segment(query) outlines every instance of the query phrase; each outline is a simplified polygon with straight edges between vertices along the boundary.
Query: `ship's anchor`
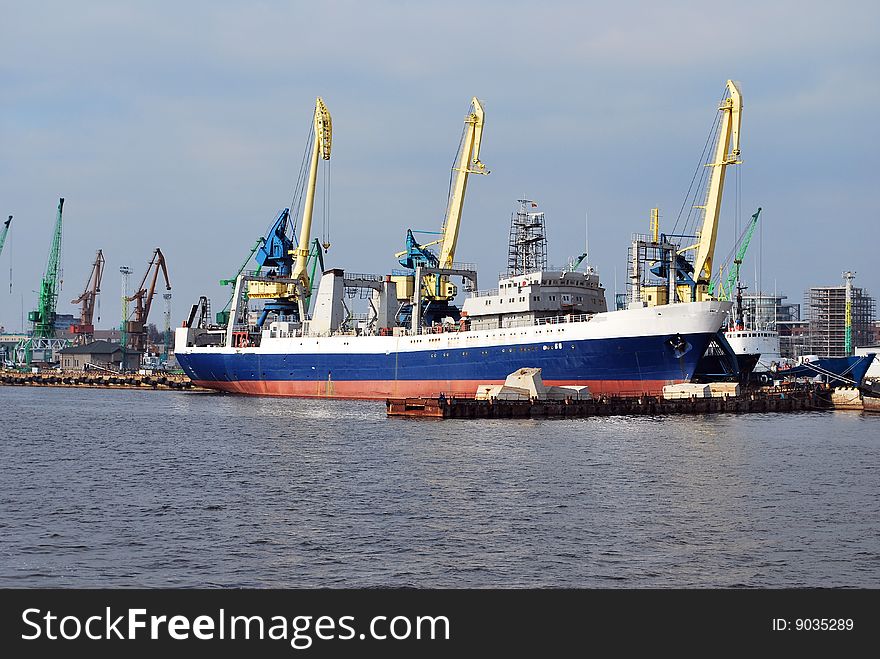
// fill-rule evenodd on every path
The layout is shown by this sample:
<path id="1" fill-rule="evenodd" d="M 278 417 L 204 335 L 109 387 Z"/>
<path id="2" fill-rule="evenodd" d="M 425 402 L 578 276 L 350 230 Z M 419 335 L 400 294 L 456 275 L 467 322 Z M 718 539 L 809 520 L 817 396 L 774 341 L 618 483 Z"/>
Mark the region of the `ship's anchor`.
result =
<path id="1" fill-rule="evenodd" d="M 678 333 L 674 336 L 669 338 L 666 343 L 672 350 L 677 359 L 681 357 L 688 351 L 690 347 L 686 340 Z"/>

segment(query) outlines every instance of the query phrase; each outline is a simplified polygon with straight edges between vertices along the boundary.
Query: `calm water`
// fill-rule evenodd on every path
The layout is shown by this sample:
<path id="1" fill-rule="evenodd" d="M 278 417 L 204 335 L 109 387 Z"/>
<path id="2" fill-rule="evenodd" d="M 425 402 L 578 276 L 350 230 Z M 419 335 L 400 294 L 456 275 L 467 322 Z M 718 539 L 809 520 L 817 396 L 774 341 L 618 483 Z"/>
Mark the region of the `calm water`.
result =
<path id="1" fill-rule="evenodd" d="M 383 403 L 291 400 L 187 393 L 0 387 L 3 426 L 0 430 L 0 587 L 357 587 L 380 586 L 467 587 L 760 587 L 811 586 L 880 587 L 880 417 L 850 412 L 672 418 L 617 418 L 537 421 L 523 420 L 426 421 L 386 419 Z"/>

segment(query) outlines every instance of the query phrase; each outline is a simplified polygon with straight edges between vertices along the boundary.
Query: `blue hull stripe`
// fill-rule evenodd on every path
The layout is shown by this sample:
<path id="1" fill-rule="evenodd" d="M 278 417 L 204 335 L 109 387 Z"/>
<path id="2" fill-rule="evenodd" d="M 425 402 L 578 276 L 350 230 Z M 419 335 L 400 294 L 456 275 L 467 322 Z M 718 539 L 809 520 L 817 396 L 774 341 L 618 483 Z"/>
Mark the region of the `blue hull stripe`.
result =
<path id="1" fill-rule="evenodd" d="M 598 339 L 509 346 L 489 346 L 433 351 L 401 352 L 385 354 L 333 354 L 311 353 L 263 354 L 252 352 L 228 353 L 211 351 L 177 354 L 177 360 L 190 378 L 204 382 L 271 381 L 346 381 L 457 380 L 502 381 L 512 372 L 523 367 L 541 367 L 543 380 L 576 382 L 581 380 L 680 381 L 690 379 L 713 334 L 683 334 L 689 348 L 682 354 L 677 354 L 668 343 L 669 336 Z"/>

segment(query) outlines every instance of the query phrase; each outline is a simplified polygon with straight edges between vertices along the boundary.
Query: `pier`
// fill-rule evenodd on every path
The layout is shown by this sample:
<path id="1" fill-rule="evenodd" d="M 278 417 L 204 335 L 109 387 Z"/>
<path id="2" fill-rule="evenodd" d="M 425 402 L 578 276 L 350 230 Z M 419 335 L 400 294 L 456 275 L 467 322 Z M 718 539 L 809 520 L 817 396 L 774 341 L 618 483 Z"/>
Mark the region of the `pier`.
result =
<path id="1" fill-rule="evenodd" d="M 580 417 L 631 415 L 655 416 L 724 413 L 785 412 L 832 409 L 829 391 L 824 389 L 805 388 L 765 391 L 752 391 L 740 396 L 675 399 L 669 400 L 653 396 L 623 397 L 604 397 L 587 400 L 517 400 L 462 398 L 458 397 L 418 398 L 390 398 L 386 400 L 387 416 L 448 419 L 485 418 L 525 418 Z"/>
<path id="2" fill-rule="evenodd" d="M 46 371 L 35 373 L 11 371 L 1 371 L 0 376 L 0 385 L 23 386 L 43 386 L 93 388 L 175 390 L 199 390 L 186 375 L 162 373 L 146 374 L 112 374 L 104 372 L 62 371 Z"/>

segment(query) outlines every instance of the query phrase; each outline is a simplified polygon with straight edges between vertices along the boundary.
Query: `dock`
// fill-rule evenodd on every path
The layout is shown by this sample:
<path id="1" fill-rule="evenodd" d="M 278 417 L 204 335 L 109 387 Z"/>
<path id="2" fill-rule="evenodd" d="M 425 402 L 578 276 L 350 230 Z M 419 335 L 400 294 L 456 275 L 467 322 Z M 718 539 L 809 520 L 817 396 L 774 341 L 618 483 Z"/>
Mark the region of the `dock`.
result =
<path id="1" fill-rule="evenodd" d="M 103 372 L 62 371 L 40 372 L 36 373 L 11 371 L 0 371 L 0 385 L 21 386 L 43 386 L 64 387 L 165 390 L 199 390 L 186 375 L 165 373 L 143 374 L 111 374 Z"/>
<path id="2" fill-rule="evenodd" d="M 789 389 L 791 390 L 753 391 L 740 396 L 733 396 L 679 399 L 665 399 L 653 396 L 623 397 L 604 397 L 587 400 L 524 400 L 482 399 L 458 397 L 416 398 L 386 398 L 387 416 L 442 419 L 586 417 L 628 415 L 656 416 L 725 413 L 788 412 L 833 409 L 827 390 L 817 389 Z"/>

